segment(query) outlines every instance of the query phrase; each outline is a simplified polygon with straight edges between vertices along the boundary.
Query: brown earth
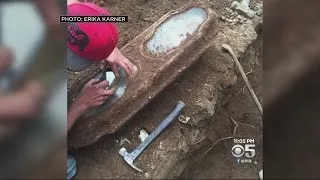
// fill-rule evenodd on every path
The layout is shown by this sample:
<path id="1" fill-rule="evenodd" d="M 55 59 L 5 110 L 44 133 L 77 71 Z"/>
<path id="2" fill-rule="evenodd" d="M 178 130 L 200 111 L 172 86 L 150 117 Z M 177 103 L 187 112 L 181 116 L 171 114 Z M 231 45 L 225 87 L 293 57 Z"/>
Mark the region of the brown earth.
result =
<path id="1" fill-rule="evenodd" d="M 213 47 L 202 56 L 196 64 L 187 71 L 169 87 L 164 90 L 116 134 L 103 137 L 95 145 L 75 150 L 79 168 L 77 178 L 105 179 L 110 178 L 154 178 L 173 177 L 212 179 L 241 178 L 256 179 L 258 172 L 262 167 L 262 144 L 257 142 L 259 153 L 256 164 L 237 166 L 231 154 L 232 140 L 218 141 L 219 139 L 232 136 L 235 125 L 231 118 L 239 123 L 237 130 L 236 137 L 251 137 L 258 141 L 262 140 L 262 120 L 241 78 L 236 78 L 231 58 L 227 53 L 222 54 L 217 47 Z M 134 0 L 120 1 L 110 0 L 97 3 L 108 8 L 114 15 L 129 15 L 129 23 L 120 23 L 120 37 L 119 48 L 125 45 L 168 11 L 176 9 L 190 1 L 184 0 L 165 0 L 161 1 L 151 0 Z M 186 124 L 176 122 L 171 126 L 148 148 L 148 152 L 141 156 L 135 165 L 147 171 L 143 174 L 138 174 L 121 161 L 118 151 L 121 147 L 118 143 L 124 136 L 132 142 L 124 146 L 130 151 L 139 143 L 137 137 L 141 128 L 151 132 L 171 110 L 178 100 L 182 100 L 188 104 L 182 115 L 192 120 Z M 240 60 L 245 72 L 250 72 L 248 78 L 262 103 L 262 41 L 260 36 L 248 49 L 244 49 L 247 53 L 241 53 L 241 47 L 235 47 L 236 53 L 242 56 Z M 230 7 L 231 1 L 227 0 L 202 1 L 208 3 L 215 12 L 219 14 L 224 12 L 226 7 Z M 238 28 L 238 26 L 232 26 L 219 22 L 224 26 L 228 26 L 230 30 Z M 225 41 L 237 42 L 236 36 L 232 37 Z M 159 167 L 159 163 L 164 161 L 169 163 Z M 212 146 L 217 142 L 216 146 Z"/>

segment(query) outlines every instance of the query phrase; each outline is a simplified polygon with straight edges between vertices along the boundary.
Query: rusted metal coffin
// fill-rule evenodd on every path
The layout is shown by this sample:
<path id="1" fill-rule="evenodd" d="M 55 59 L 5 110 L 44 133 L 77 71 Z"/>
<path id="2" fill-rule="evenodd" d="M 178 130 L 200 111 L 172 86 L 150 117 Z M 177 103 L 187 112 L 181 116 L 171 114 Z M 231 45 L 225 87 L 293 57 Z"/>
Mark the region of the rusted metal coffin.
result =
<path id="1" fill-rule="evenodd" d="M 86 114 L 79 119 L 69 134 L 68 144 L 72 147 L 82 147 L 92 144 L 104 135 L 114 133 L 148 103 L 167 86 L 171 83 L 185 70 L 191 65 L 212 45 L 214 38 L 218 32 L 219 28 L 216 14 L 204 4 L 200 3 L 190 3 L 179 9 L 168 13 L 161 18 L 138 36 L 122 48 L 121 52 L 138 67 L 137 73 L 132 77 L 127 78 L 127 88 L 125 93 L 122 97 L 107 108 L 101 107 L 94 110 L 96 113 L 90 113 Z M 205 15 L 204 20 L 197 27 L 193 33 L 186 34 L 186 38 L 176 47 L 172 46 L 165 50 L 160 50 L 159 45 L 151 51 L 150 46 L 150 42 L 157 32 L 161 33 L 159 29 L 161 25 L 182 14 L 194 9 L 198 9 L 194 11 L 203 11 Z M 79 79 L 76 83 L 70 85 L 69 98 L 74 98 L 85 83 L 99 73 L 100 69 L 96 66 L 78 74 L 76 78 Z M 152 52 L 158 50 L 160 51 L 157 53 Z"/>

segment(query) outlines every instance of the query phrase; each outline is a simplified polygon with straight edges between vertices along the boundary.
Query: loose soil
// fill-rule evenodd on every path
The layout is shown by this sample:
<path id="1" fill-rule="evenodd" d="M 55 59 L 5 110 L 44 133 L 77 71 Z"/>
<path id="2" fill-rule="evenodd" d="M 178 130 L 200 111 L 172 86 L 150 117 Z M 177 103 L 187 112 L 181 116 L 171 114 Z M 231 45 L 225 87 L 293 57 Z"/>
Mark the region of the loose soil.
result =
<path id="1" fill-rule="evenodd" d="M 183 74 L 176 82 L 166 89 L 140 112 L 125 126 L 116 134 L 103 137 L 95 144 L 75 151 L 79 166 L 77 178 L 103 179 L 122 178 L 157 178 L 169 177 L 173 178 L 218 179 L 232 178 L 237 179 L 258 179 L 258 172 L 262 167 L 262 119 L 240 76 L 234 69 L 231 58 L 228 54 L 217 57 L 211 57 L 218 49 L 212 48 L 203 55 L 196 64 Z M 129 23 L 123 23 L 119 24 L 120 35 L 119 48 L 125 45 L 167 12 L 180 7 L 191 0 L 129 0 L 123 1 L 110 0 L 96 2 L 100 5 L 106 7 L 114 15 L 129 15 Z M 186 124 L 176 122 L 162 134 L 162 140 L 157 140 L 148 148 L 150 153 L 146 153 L 137 161 L 136 165 L 144 168 L 147 173 L 139 174 L 127 167 L 118 154 L 120 147 L 119 143 L 124 136 L 131 141 L 124 146 L 130 151 L 139 144 L 137 137 L 141 128 L 151 132 L 171 110 L 178 100 L 182 100 L 188 104 L 180 118 L 190 117 L 191 121 Z M 249 47 L 240 59 L 242 65 L 257 95 L 262 103 L 262 41 L 261 36 Z M 241 138 L 246 137 L 255 138 L 258 152 L 256 160 L 258 164 L 237 165 L 230 152 L 233 145 L 232 139 L 218 141 L 219 139 L 232 136 L 235 124 L 232 120 L 238 122 L 237 132 L 235 136 Z M 208 3 L 217 14 L 225 13 L 225 8 L 230 7 L 232 0 L 213 0 L 207 1 L 203 0 L 204 3 Z M 173 167 L 169 164 L 165 167 L 156 167 L 158 161 L 179 162 L 180 167 Z M 177 153 L 174 149 L 179 149 L 187 158 L 175 159 Z M 173 152 L 171 156 L 161 152 L 169 150 Z M 224 26 L 229 26 L 231 30 L 236 27 L 220 22 Z M 188 149 L 186 144 L 193 144 L 192 149 Z M 186 136 L 186 141 L 179 141 Z M 141 162 L 148 162 L 142 165 Z"/>

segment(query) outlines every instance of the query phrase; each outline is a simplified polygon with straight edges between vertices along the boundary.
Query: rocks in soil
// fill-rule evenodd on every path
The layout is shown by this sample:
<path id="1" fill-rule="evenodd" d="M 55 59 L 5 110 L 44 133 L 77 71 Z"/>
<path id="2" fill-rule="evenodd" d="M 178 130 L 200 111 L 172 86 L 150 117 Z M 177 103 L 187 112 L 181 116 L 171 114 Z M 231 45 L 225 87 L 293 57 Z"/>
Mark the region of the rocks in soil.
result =
<path id="1" fill-rule="evenodd" d="M 125 137 L 121 137 L 120 140 L 116 139 L 115 142 L 121 146 L 126 143 L 131 144 L 130 140 Z"/>
<path id="2" fill-rule="evenodd" d="M 144 174 L 146 178 L 150 178 L 150 174 L 146 172 L 145 174 Z"/>
<path id="3" fill-rule="evenodd" d="M 240 15 L 235 11 L 231 10 L 233 9 L 227 8 L 226 7 L 224 15 L 221 15 L 220 18 L 222 21 L 228 23 L 230 25 L 243 24 L 245 22 L 246 18 Z"/>
<path id="4" fill-rule="evenodd" d="M 258 3 L 257 6 L 255 6 L 253 10 L 255 11 L 257 16 L 262 16 L 263 12 L 263 3 Z"/>
<path id="5" fill-rule="evenodd" d="M 140 130 L 139 138 L 142 143 L 146 138 L 147 140 L 147 138 L 149 135 L 146 130 L 142 129 L 143 130 Z"/>
<path id="6" fill-rule="evenodd" d="M 247 22 L 248 20 L 247 18 L 243 16 L 238 14 L 238 12 L 232 10 L 231 8 L 227 7 L 224 12 L 223 12 L 221 16 L 219 16 L 220 20 L 228 24 L 229 25 L 243 24 Z M 257 16 L 261 17 L 263 13 L 263 5 L 262 3 L 258 3 L 253 9 Z"/>
<path id="7" fill-rule="evenodd" d="M 227 11 L 225 12 L 232 13 L 232 9 L 228 7 L 224 9 Z"/>
<path id="8" fill-rule="evenodd" d="M 225 21 L 226 19 L 226 17 L 224 16 L 219 17 L 221 18 L 221 20 Z"/>
<path id="9" fill-rule="evenodd" d="M 206 98 L 201 98 L 203 99 L 199 99 L 195 104 L 196 105 L 192 105 L 191 109 L 193 110 L 193 114 L 191 114 L 190 119 L 188 124 L 192 124 L 195 125 L 199 124 L 200 121 L 205 120 L 213 116 L 215 112 L 215 105 L 216 101 L 211 101 Z"/>
<path id="10" fill-rule="evenodd" d="M 247 49 L 252 42 L 257 38 L 257 34 L 254 28 L 253 22 L 249 20 L 247 20 L 244 24 L 240 25 L 237 29 L 232 29 L 228 27 L 225 27 L 217 36 L 217 42 L 216 46 L 219 50 L 221 48 L 221 44 L 225 43 L 230 45 L 233 49 L 238 58 L 239 57 L 247 50 Z"/>
<path id="11" fill-rule="evenodd" d="M 180 115 L 178 119 L 181 123 L 186 124 L 189 122 L 190 118 L 191 117 Z"/>
<path id="12" fill-rule="evenodd" d="M 239 14 L 235 11 L 233 11 L 230 16 L 232 18 L 234 18 Z"/>

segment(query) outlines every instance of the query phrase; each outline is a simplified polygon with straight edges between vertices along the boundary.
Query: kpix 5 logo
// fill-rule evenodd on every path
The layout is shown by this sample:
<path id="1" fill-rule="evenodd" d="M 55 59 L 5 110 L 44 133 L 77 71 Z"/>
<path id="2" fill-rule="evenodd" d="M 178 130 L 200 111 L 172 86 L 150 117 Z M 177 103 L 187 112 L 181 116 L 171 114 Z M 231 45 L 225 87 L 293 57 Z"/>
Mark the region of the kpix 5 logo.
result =
<path id="1" fill-rule="evenodd" d="M 233 157 L 237 158 L 237 160 L 238 164 L 243 163 L 252 163 L 252 158 L 254 158 L 256 154 L 255 146 L 255 142 L 254 139 L 233 139 L 235 144 L 232 148 L 231 152 L 233 156 Z"/>

